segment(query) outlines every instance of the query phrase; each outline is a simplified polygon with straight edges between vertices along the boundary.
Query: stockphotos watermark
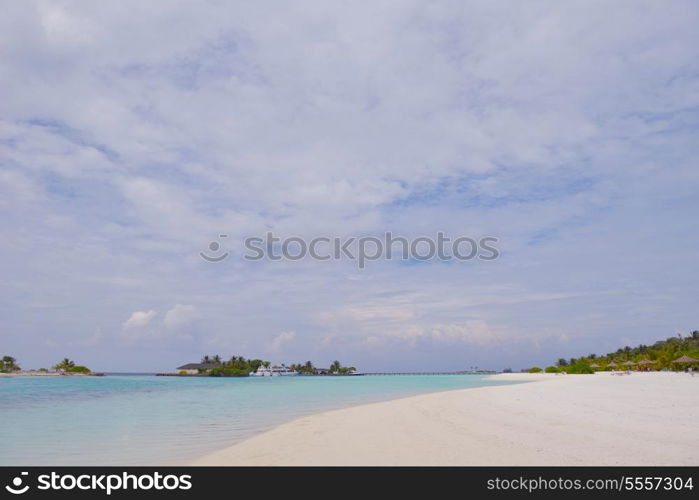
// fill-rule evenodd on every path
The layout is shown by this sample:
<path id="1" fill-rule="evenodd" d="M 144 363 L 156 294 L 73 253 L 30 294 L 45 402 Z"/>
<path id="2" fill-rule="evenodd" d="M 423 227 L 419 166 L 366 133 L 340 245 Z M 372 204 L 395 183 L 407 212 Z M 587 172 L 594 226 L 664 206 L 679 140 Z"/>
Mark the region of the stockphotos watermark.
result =
<path id="1" fill-rule="evenodd" d="M 356 237 L 320 236 L 310 239 L 297 236 L 279 237 L 268 231 L 264 237 L 255 236 L 243 239 L 243 259 L 251 261 L 267 260 L 274 261 L 297 261 L 308 259 L 320 261 L 337 260 L 348 260 L 356 262 L 359 269 L 364 269 L 370 261 L 399 259 L 406 261 L 428 261 L 432 260 L 447 261 L 467 261 L 475 259 L 486 261 L 496 260 L 500 254 L 497 245 L 499 241 L 497 237 L 490 236 L 475 238 L 467 236 L 450 237 L 441 231 L 434 236 L 421 236 L 410 238 L 394 235 L 390 232 L 385 233 L 383 237 L 369 236 Z M 224 261 L 230 254 L 226 246 L 228 234 L 219 234 L 217 239 L 210 242 L 206 250 L 199 253 L 200 257 L 207 262 L 216 263 Z"/>
<path id="2" fill-rule="evenodd" d="M 42 491 L 72 491 L 77 490 L 99 492 L 103 492 L 110 496 L 114 491 L 125 490 L 129 491 L 146 490 L 160 490 L 164 491 L 183 490 L 190 490 L 192 486 L 192 476 L 188 474 L 183 475 L 171 474 L 162 474 L 158 472 L 139 474 L 131 474 L 127 472 L 107 474 L 61 474 L 53 472 L 49 474 L 42 474 L 36 477 L 35 489 Z M 22 495 L 32 489 L 30 484 L 24 482 L 28 476 L 28 472 L 21 472 L 19 476 L 14 477 L 10 483 L 5 486 L 6 491 L 14 495 Z"/>

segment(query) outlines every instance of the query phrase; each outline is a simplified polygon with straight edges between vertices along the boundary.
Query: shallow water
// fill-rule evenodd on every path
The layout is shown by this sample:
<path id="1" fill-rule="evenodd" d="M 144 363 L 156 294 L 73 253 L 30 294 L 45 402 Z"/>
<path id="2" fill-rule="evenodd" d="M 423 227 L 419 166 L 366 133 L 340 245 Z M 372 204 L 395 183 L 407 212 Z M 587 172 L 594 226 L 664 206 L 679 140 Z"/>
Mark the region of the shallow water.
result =
<path id="1" fill-rule="evenodd" d="M 477 375 L 418 375 L 396 376 L 243 378 L 124 376 L 108 375 L 103 377 L 68 377 L 0 378 L 0 465 L 145 465 L 186 463 L 189 459 L 232 444 L 251 435 L 300 416 L 330 409 L 424 393 L 510 383 L 489 380 Z"/>

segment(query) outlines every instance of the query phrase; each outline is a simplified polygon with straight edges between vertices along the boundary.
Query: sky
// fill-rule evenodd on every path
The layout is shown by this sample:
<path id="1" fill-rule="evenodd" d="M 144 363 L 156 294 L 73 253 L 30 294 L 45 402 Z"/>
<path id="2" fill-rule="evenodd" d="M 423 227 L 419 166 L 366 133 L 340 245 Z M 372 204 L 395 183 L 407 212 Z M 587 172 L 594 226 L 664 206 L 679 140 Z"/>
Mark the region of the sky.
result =
<path id="1" fill-rule="evenodd" d="M 699 161 L 699 3 L 692 1 L 513 1 L 257 2 L 193 1 L 47 2 L 3 0 L 0 29 L 0 355 L 14 355 L 25 369 L 49 366 L 66 356 L 101 371 L 170 371 L 205 354 L 236 355 L 288 363 L 310 360 L 320 367 L 336 359 L 363 371 L 497 369 L 552 365 L 558 358 L 605 352 L 699 329 Z M 242 239 L 267 233 L 305 238 L 374 236 L 389 232 L 411 238 L 437 234 L 498 237 L 499 259 L 461 262 L 378 260 L 361 269 L 352 261 L 248 261 L 242 257 Z M 198 256 L 214 240 L 229 257 L 213 265 Z"/>

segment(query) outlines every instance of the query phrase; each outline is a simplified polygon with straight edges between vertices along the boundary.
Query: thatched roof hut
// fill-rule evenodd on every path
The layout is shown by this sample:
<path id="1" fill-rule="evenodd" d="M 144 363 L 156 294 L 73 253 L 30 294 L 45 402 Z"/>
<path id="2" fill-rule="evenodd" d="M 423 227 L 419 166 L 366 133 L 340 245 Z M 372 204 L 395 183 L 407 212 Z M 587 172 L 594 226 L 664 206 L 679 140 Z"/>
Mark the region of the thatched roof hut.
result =
<path id="1" fill-rule="evenodd" d="M 600 365 L 595 363 L 591 364 L 590 367 L 594 369 L 595 368 L 600 368 Z"/>
<path id="2" fill-rule="evenodd" d="M 629 366 L 627 367 L 636 366 L 636 363 L 629 361 L 623 363 L 623 366 Z"/>
<path id="3" fill-rule="evenodd" d="M 636 364 L 641 365 L 652 365 L 656 364 L 656 362 L 651 360 L 645 359 L 640 361 Z"/>
<path id="4" fill-rule="evenodd" d="M 608 367 L 612 367 L 614 368 L 618 366 L 615 362 L 612 362 L 607 365 Z"/>
<path id="5" fill-rule="evenodd" d="M 678 358 L 671 362 L 674 363 L 699 363 L 699 360 L 696 359 L 686 355 L 685 355 Z"/>

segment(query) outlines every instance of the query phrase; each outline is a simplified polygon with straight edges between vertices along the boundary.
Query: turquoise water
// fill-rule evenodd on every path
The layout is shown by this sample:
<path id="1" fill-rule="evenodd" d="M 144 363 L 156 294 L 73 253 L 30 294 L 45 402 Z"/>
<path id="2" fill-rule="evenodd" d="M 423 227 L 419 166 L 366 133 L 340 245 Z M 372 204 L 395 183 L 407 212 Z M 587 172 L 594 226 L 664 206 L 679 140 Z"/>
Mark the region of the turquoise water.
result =
<path id="1" fill-rule="evenodd" d="M 186 463 L 189 459 L 230 445 L 251 435 L 300 416 L 320 411 L 416 394 L 507 383 L 490 381 L 481 376 L 471 375 L 419 376 L 406 376 L 231 378 L 195 378 L 140 376 L 0 378 L 0 465 L 157 465 Z"/>

